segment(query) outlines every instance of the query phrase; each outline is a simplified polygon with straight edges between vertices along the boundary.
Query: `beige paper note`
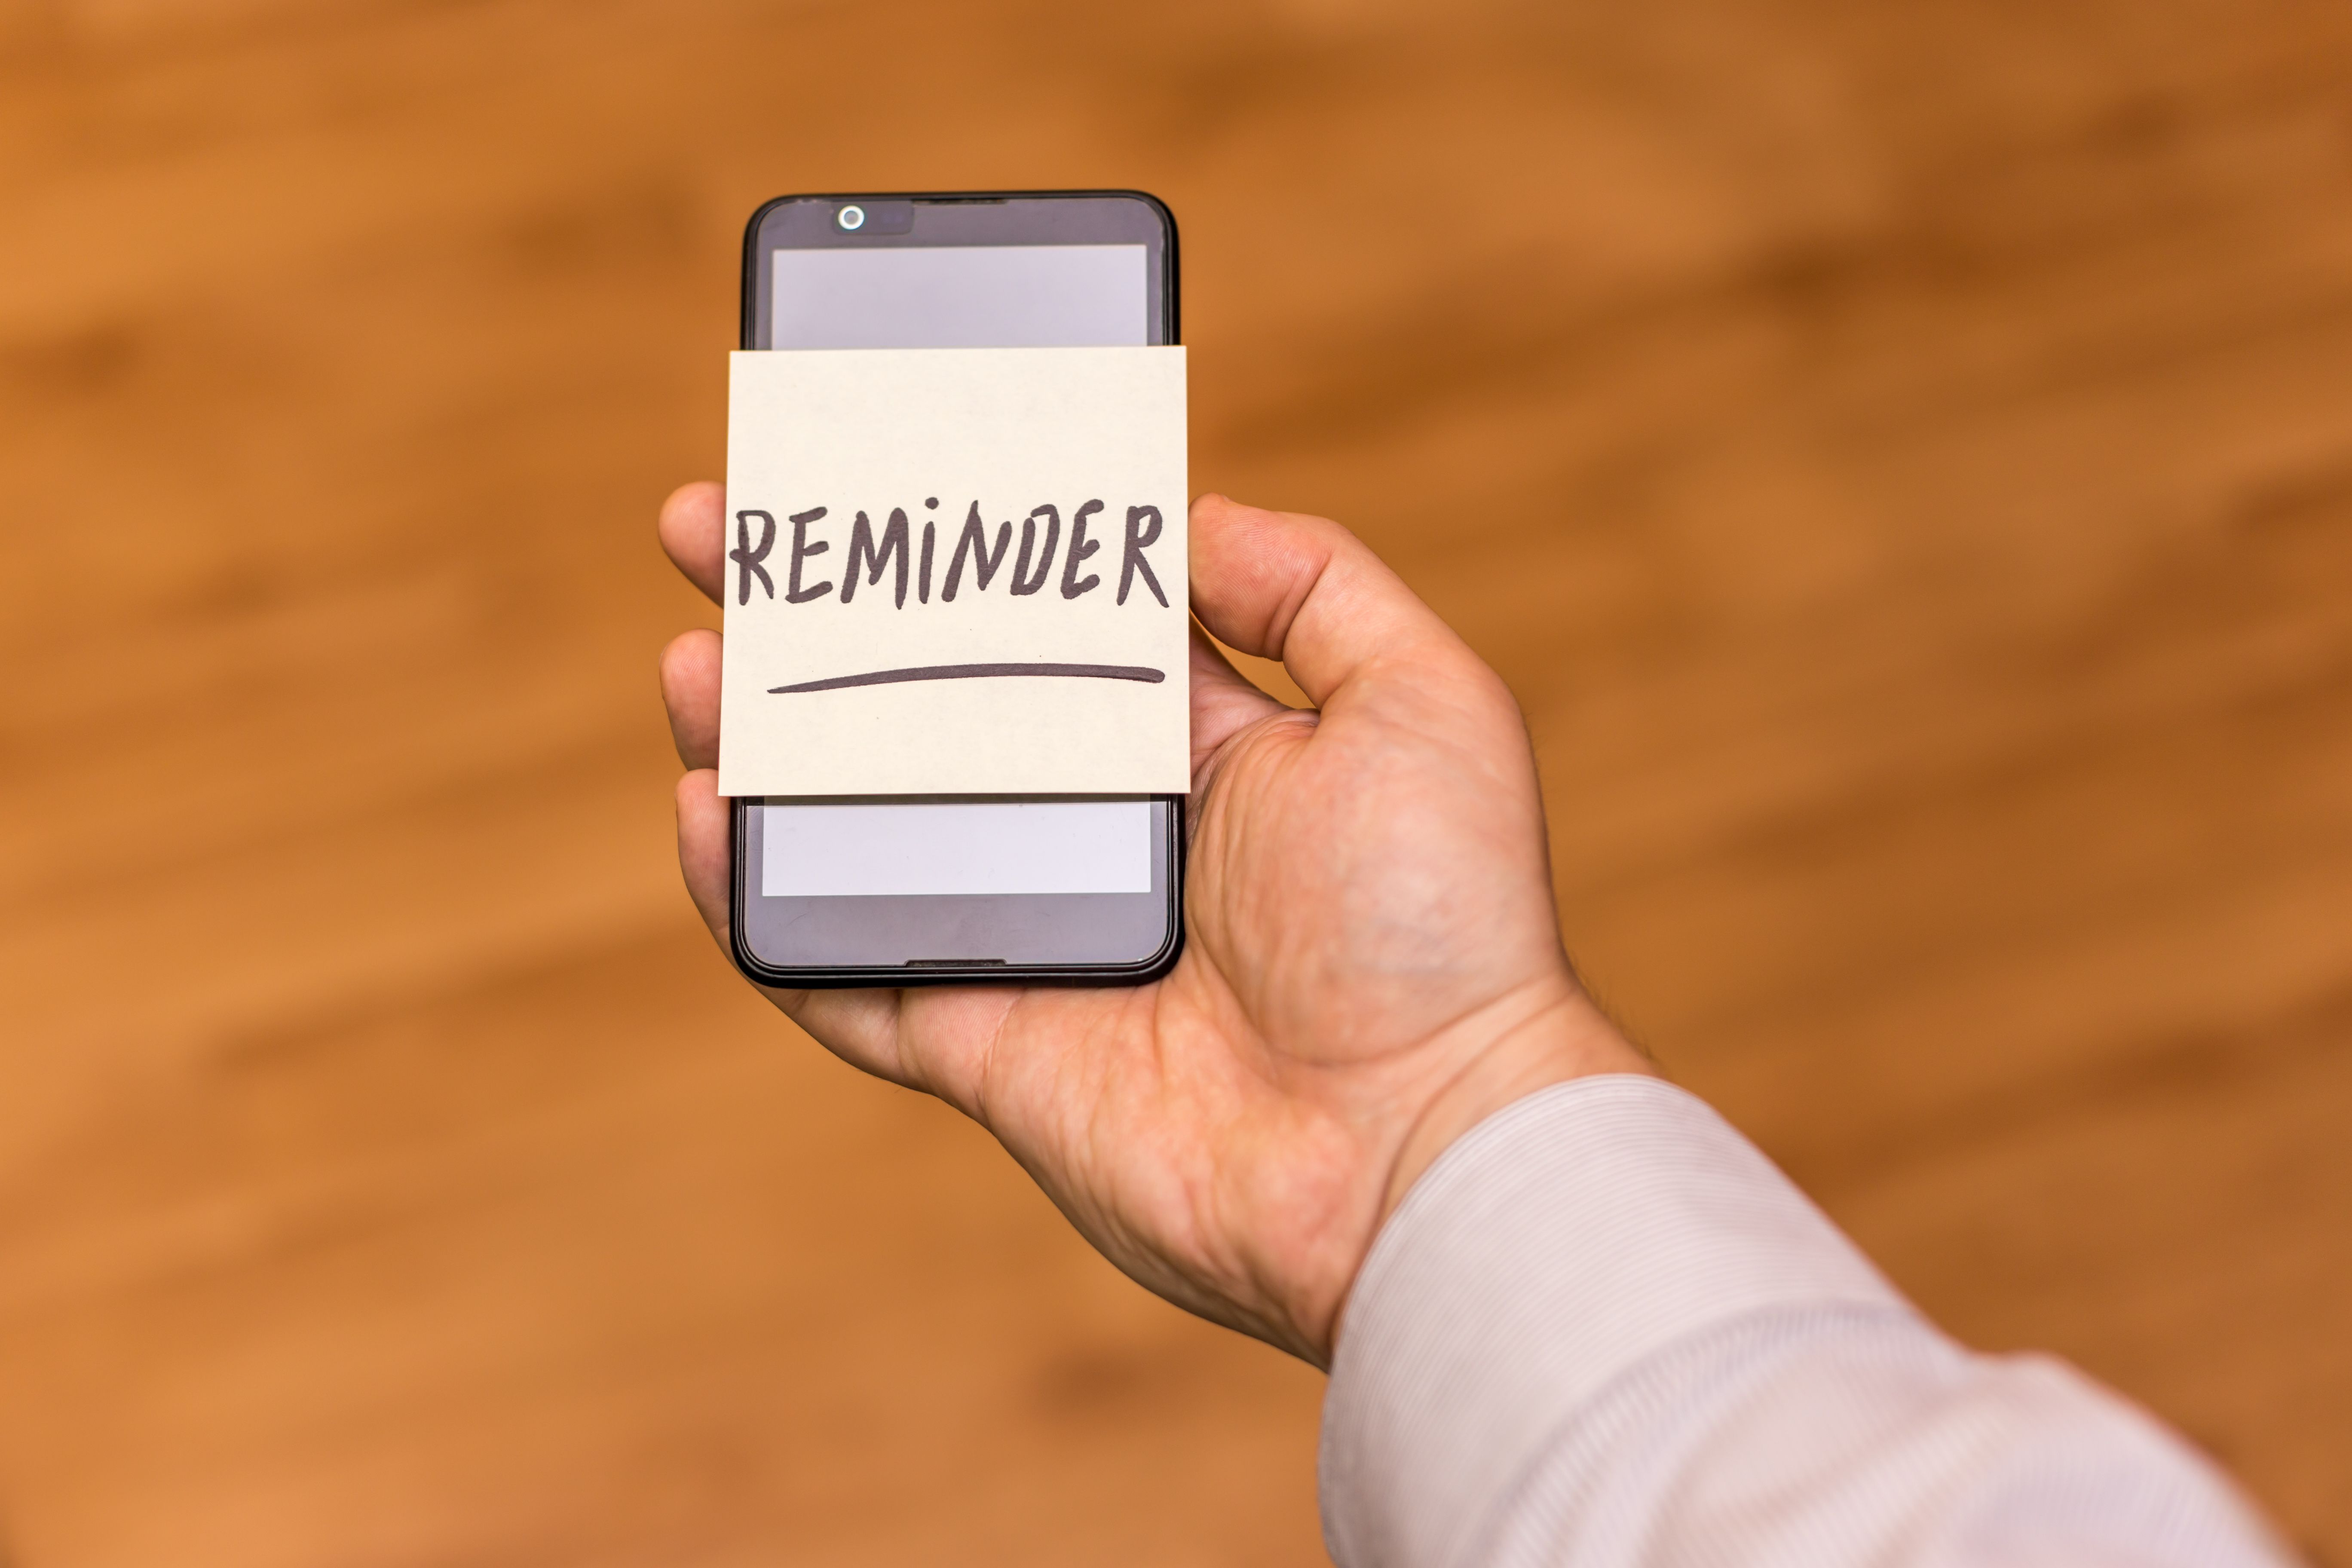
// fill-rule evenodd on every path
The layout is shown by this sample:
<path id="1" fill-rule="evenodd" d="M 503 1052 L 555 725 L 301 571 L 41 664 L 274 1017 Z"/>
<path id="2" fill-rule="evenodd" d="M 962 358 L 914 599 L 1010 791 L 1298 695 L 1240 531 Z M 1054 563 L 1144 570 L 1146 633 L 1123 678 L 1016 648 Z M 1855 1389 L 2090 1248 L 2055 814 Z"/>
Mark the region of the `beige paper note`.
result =
<path id="1" fill-rule="evenodd" d="M 1184 793 L 1189 787 L 1185 359 L 1181 347 L 753 352 L 732 355 L 719 792 L 729 795 Z"/>

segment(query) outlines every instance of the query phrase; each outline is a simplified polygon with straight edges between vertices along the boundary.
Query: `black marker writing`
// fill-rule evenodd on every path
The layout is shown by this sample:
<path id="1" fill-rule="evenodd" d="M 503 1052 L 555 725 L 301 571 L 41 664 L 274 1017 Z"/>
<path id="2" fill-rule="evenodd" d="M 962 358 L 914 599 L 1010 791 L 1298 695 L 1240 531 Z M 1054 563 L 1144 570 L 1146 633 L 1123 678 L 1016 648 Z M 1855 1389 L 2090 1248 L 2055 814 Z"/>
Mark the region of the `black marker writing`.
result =
<path id="1" fill-rule="evenodd" d="M 869 585 L 880 583 L 886 563 L 896 559 L 895 607 L 903 608 L 908 576 L 908 522 L 904 510 L 893 508 L 885 529 L 880 550 L 877 552 L 869 521 L 862 510 L 856 514 L 841 594 L 843 603 L 851 603 L 856 586 L 861 559 L 870 563 Z"/>
<path id="2" fill-rule="evenodd" d="M 1058 509 L 1050 504 L 1036 507 L 1024 522 L 1019 553 L 1015 565 L 1010 590 L 1014 596 L 1032 595 L 1041 591 L 1049 574 L 1059 538 L 1060 521 Z M 1036 518 L 1046 517 L 1048 526 L 1042 555 L 1037 558 L 1034 578 L 1029 576 Z"/>
<path id="3" fill-rule="evenodd" d="M 1100 584 L 1099 576 L 1090 574 L 1081 581 L 1076 576 L 1083 562 L 1100 549 L 1100 543 L 1087 538 L 1086 526 L 1088 516 L 1103 510 L 1104 504 L 1100 500 L 1090 500 L 1082 504 L 1073 515 L 1069 552 L 1066 558 L 1060 587 L 1062 598 L 1073 599 Z"/>
<path id="4" fill-rule="evenodd" d="M 1125 537 L 1119 583 L 1114 603 L 1122 605 L 1127 602 L 1133 574 L 1139 570 L 1153 596 L 1163 608 L 1169 602 L 1142 552 L 1160 538 L 1163 521 L 1160 510 L 1151 506 L 1129 507 L 1126 515 Z M 1149 518 L 1149 530 L 1139 531 L 1139 522 Z"/>
<path id="5" fill-rule="evenodd" d="M 776 524 L 772 515 L 763 510 L 747 510 L 738 512 L 738 547 L 729 552 L 729 558 L 740 565 L 739 604 L 748 605 L 752 579 L 756 576 L 769 599 L 774 597 L 774 584 L 762 564 L 775 541 Z M 760 517 L 764 524 L 760 544 L 754 549 L 750 542 L 749 518 Z"/>
<path id="6" fill-rule="evenodd" d="M 951 559 L 941 594 L 942 603 L 954 601 L 968 550 L 973 559 L 976 588 L 984 592 L 1003 560 L 1010 544 L 1011 522 L 1001 523 L 993 551 L 988 547 L 984 524 L 976 500 L 971 506 Z"/>
<path id="7" fill-rule="evenodd" d="M 1104 585 L 1108 574 L 1086 571 L 1087 563 L 1101 555 L 1108 541 L 1094 533 L 1108 508 L 1104 500 L 1082 501 L 1069 517 L 1068 549 L 1062 551 L 1062 513 L 1054 503 L 1037 505 L 1021 523 L 1018 552 L 1013 550 L 1013 522 L 996 524 L 992 541 L 979 501 L 972 501 L 949 555 L 938 599 L 953 604 L 967 586 L 983 593 L 1000 574 L 1009 576 L 1008 592 L 1017 597 L 1038 595 L 1054 578 L 1059 556 L 1059 598 L 1071 601 Z M 877 586 L 891 573 L 894 607 L 903 609 L 911 575 L 919 604 L 930 604 L 941 540 L 937 521 L 927 517 L 916 542 L 906 509 L 891 508 L 885 525 L 877 531 L 867 511 L 855 511 L 838 596 L 845 605 L 854 602 L 859 585 Z M 739 567 L 738 604 L 749 605 L 755 579 L 766 596 L 801 605 L 834 594 L 834 580 L 808 581 L 808 563 L 832 547 L 811 528 L 829 515 L 827 507 L 791 513 L 791 546 L 782 595 L 765 563 L 779 546 L 779 525 L 772 513 L 750 508 L 737 511 L 737 542 L 727 557 Z M 1125 606 L 1139 574 L 1151 600 L 1165 609 L 1171 603 L 1146 552 L 1164 536 L 1163 512 L 1153 505 L 1127 507 L 1115 603 Z M 751 528 L 755 518 L 762 526 L 756 544 Z M 925 499 L 925 509 L 937 509 L 938 497 Z"/>
<path id="8" fill-rule="evenodd" d="M 793 548 L 788 574 L 786 602 L 794 605 L 806 603 L 823 596 L 831 591 L 833 584 L 829 580 L 804 590 L 802 585 L 802 570 L 804 560 L 829 550 L 829 544 L 821 541 L 810 545 L 806 541 L 807 524 L 826 516 L 826 508 L 819 507 L 803 512 L 790 515 L 789 521 L 793 524 Z"/>

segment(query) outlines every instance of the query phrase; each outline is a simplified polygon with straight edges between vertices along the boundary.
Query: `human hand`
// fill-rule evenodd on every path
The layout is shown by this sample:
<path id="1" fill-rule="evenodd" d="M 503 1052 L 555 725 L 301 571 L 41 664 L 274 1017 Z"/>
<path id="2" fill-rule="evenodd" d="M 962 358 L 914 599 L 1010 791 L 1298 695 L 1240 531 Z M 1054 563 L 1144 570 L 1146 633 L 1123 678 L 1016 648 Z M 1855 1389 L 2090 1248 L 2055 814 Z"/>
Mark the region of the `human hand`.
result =
<path id="1" fill-rule="evenodd" d="M 1328 520 L 1260 510 L 1210 495 L 1191 508 L 1192 606 L 1200 622 L 1232 647 L 1282 661 L 1318 710 L 1294 710 L 1249 684 L 1195 628 L 1190 666 L 1193 768 L 1183 956 L 1162 981 L 1127 989 L 956 987 L 765 993 L 821 1043 L 860 1068 L 941 1097 L 990 1129 L 1087 1238 L 1132 1278 L 1180 1305 L 1327 1365 L 1347 1293 L 1382 1219 L 1447 1143 L 1494 1110 L 1533 1089 L 1586 1073 L 1651 1070 L 1580 990 L 1559 940 L 1533 756 L 1517 705 L 1498 677 L 1358 540 Z M 661 659 L 663 694 L 687 773 L 677 789 L 680 859 L 688 891 L 724 950 L 728 946 L 730 810 L 716 793 L 720 637 L 700 629 L 673 640 Z M 723 581 L 723 490 L 709 483 L 683 487 L 663 507 L 659 534 L 674 563 L 716 601 Z"/>

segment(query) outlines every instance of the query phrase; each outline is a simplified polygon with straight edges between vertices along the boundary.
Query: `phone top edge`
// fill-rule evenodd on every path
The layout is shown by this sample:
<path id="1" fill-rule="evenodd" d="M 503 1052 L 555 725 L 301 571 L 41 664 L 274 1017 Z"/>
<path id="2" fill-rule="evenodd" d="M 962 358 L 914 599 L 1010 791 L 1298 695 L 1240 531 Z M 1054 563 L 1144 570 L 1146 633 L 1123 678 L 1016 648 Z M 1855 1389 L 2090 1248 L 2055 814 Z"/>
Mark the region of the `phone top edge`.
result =
<path id="1" fill-rule="evenodd" d="M 1181 345 L 1180 236 L 1178 223 L 1170 205 L 1152 193 L 1134 188 L 882 192 L 791 192 L 770 198 L 758 205 L 745 224 L 742 250 L 742 278 L 739 305 L 739 349 L 758 350 L 758 280 L 762 229 L 772 212 L 793 203 L 908 202 L 944 205 L 975 205 L 1016 201 L 1070 200 L 1122 200 L 1138 202 L 1149 209 L 1161 229 L 1166 285 L 1160 303 L 1166 346 Z"/>
<path id="2" fill-rule="evenodd" d="M 771 209 L 789 203 L 805 201 L 843 202 L 887 201 L 952 203 L 981 203 L 1020 200 L 1071 199 L 1137 199 L 1151 206 L 1172 229 L 1175 222 L 1168 205 L 1151 193 L 1135 188 L 1041 189 L 892 191 L 804 191 L 786 193 L 763 201 L 751 216 L 754 226 Z"/>

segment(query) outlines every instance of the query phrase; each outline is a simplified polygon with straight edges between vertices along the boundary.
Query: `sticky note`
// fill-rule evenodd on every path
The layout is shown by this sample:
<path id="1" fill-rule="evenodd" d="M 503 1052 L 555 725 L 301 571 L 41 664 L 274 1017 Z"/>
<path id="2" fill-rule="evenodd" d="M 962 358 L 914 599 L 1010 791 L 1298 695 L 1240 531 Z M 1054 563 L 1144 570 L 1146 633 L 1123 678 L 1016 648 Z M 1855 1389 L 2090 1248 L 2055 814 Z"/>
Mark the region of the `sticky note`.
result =
<path id="1" fill-rule="evenodd" d="M 730 374 L 719 791 L 730 795 L 1077 795 L 1181 793 L 1189 788 L 1185 360 L 1181 347 L 738 352 Z"/>

